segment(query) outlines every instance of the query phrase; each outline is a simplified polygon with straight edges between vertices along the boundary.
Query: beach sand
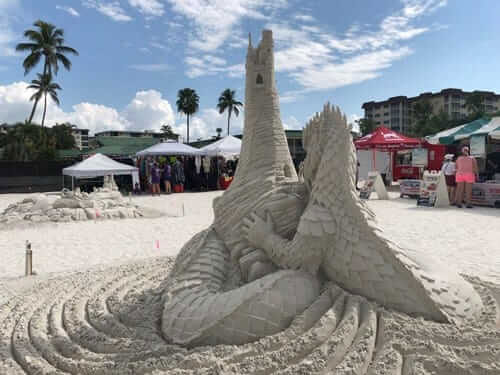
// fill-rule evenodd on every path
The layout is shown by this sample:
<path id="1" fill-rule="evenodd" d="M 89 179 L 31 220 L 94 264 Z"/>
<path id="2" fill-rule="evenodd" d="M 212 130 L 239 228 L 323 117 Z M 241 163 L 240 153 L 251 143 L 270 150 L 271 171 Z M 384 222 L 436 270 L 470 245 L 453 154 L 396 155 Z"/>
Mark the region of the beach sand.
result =
<path id="1" fill-rule="evenodd" d="M 134 219 L 60 223 L 22 229 L 0 231 L 0 253 L 2 257 L 0 264 L 0 279 L 22 276 L 24 272 L 24 252 L 26 239 L 32 243 L 35 270 L 39 276 L 49 273 L 84 269 L 98 265 L 115 265 L 138 259 L 161 256 L 175 256 L 181 248 L 192 236 L 210 225 L 213 219 L 212 200 L 223 192 L 207 192 L 164 195 L 158 197 L 144 196 L 132 197 L 132 201 L 137 205 L 154 208 L 165 212 L 167 216 L 155 219 Z M 393 199 L 385 201 L 371 199 L 368 204 L 374 211 L 381 226 L 393 240 L 411 252 L 436 255 L 458 269 L 462 273 L 480 277 L 485 280 L 500 283 L 500 247 L 498 243 L 498 228 L 500 220 L 500 209 L 476 207 L 472 209 L 416 207 L 415 200 L 400 198 L 394 193 L 390 193 Z M 0 194 L 0 210 L 6 209 L 7 205 L 26 198 L 29 194 Z"/>
<path id="2" fill-rule="evenodd" d="M 482 298 L 485 308 L 479 319 L 465 323 L 463 327 L 431 322 L 386 310 L 363 298 L 351 295 L 333 286 L 325 292 L 283 332 L 243 346 L 198 347 L 190 350 L 165 342 L 158 327 L 162 311 L 162 284 L 173 264 L 175 255 L 191 236 L 211 224 L 213 217 L 211 207 L 212 201 L 220 192 L 151 197 L 132 198 L 136 204 L 162 210 L 169 215 L 155 219 L 134 219 L 64 223 L 55 225 L 0 231 L 0 249 L 2 256 L 0 286 L 0 373 L 11 374 L 59 373 L 88 374 L 268 374 L 277 372 L 285 374 L 333 373 L 338 374 L 499 375 L 500 369 L 500 249 L 496 241 L 500 210 L 489 208 L 475 208 L 471 210 L 416 208 L 415 201 L 397 198 L 387 201 L 370 200 L 368 204 L 374 210 L 383 229 L 391 239 L 406 248 L 410 255 L 432 253 L 467 275 Z M 36 277 L 23 278 L 24 240 L 33 242 Z M 25 196 L 0 196 L 0 208 Z"/>

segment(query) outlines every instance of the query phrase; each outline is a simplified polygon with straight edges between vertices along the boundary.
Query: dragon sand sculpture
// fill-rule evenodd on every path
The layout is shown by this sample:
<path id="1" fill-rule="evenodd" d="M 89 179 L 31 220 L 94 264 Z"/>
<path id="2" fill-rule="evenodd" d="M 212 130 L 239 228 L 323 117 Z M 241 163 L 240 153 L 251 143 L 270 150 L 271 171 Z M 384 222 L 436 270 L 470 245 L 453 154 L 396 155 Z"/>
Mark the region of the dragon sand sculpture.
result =
<path id="1" fill-rule="evenodd" d="M 338 108 L 328 105 L 310 120 L 304 131 L 304 146 L 308 153 L 299 177 L 294 170 L 280 118 L 278 95 L 275 87 L 272 33 L 264 30 L 260 46 L 249 45 L 246 68 L 246 104 L 243 146 L 235 179 L 227 191 L 214 201 L 214 222 L 208 229 L 194 236 L 175 258 L 161 257 L 103 269 L 96 269 L 59 276 L 37 283 L 33 289 L 6 298 L 0 282 L 0 374 L 184 375 L 295 374 L 378 375 L 499 375 L 500 369 L 500 286 L 470 277 L 466 280 L 445 266 L 423 259 L 412 259 L 380 230 L 371 211 L 357 196 L 355 188 L 355 154 L 346 120 Z"/>
<path id="2" fill-rule="evenodd" d="M 214 204 L 215 220 L 211 227 L 191 240 L 180 253 L 165 291 L 162 330 L 165 337 L 175 343 L 191 346 L 205 344 L 241 344 L 282 331 L 320 295 L 324 282 L 329 281 L 351 293 L 363 296 L 388 308 L 439 322 L 461 323 L 464 319 L 478 316 L 482 309 L 481 299 L 472 286 L 456 273 L 443 271 L 446 267 L 424 259 L 411 259 L 377 227 L 374 216 L 357 195 L 355 188 L 355 151 L 345 116 L 338 109 L 327 104 L 321 113 L 312 118 L 304 130 L 303 143 L 307 153 L 303 168 L 303 181 L 299 182 L 289 152 L 279 113 L 279 101 L 275 83 L 272 32 L 264 30 L 262 41 L 257 48 L 253 48 L 250 40 L 246 64 L 245 130 L 240 161 L 233 184 Z"/>

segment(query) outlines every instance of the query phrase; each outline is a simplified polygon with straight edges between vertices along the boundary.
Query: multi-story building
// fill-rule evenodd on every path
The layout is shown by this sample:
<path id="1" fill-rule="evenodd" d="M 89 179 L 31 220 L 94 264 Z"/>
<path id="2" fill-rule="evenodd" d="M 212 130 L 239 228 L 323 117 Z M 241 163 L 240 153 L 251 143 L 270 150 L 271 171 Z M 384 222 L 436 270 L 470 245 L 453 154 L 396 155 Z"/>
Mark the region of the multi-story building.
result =
<path id="1" fill-rule="evenodd" d="M 84 151 L 89 149 L 89 131 L 90 130 L 86 129 L 73 128 L 72 130 L 72 134 L 75 140 L 75 145 L 79 150 Z"/>
<path id="2" fill-rule="evenodd" d="M 157 139 L 163 139 L 164 137 L 163 133 L 158 132 L 146 131 L 124 131 L 113 130 L 109 131 L 103 131 L 95 134 L 96 137 L 104 136 L 107 137 L 151 137 Z M 176 135 L 177 139 L 180 136 Z"/>
<path id="3" fill-rule="evenodd" d="M 433 114 L 437 114 L 444 111 L 450 119 L 458 119 L 466 117 L 470 113 L 466 105 L 466 101 L 468 97 L 474 94 L 478 94 L 482 96 L 483 100 L 483 108 L 486 113 L 490 113 L 500 110 L 500 95 L 493 92 L 485 91 L 478 91 L 466 92 L 459 89 L 449 88 L 436 93 L 426 92 L 414 97 L 398 96 L 389 98 L 388 100 L 376 102 L 372 101 L 363 103 L 362 107 L 365 112 L 365 119 L 370 119 L 374 121 L 375 126 L 384 126 L 403 133 L 410 133 L 415 120 L 413 108 L 416 103 L 424 101 L 428 101 L 432 107 Z"/>

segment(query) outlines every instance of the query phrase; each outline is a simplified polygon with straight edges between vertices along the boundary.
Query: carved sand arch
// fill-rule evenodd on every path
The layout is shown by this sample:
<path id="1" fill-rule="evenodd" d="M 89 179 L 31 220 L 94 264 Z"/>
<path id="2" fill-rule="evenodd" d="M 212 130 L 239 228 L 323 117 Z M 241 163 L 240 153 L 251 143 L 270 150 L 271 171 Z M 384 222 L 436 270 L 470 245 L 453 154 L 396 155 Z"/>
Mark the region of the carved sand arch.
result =
<path id="1" fill-rule="evenodd" d="M 483 374 L 492 375 L 500 372 L 500 287 L 475 280 L 468 280 L 481 300 L 471 302 L 471 308 L 483 306 L 482 312 L 476 317 L 476 310 L 463 311 L 471 318 L 456 316 L 461 325 L 430 322 L 388 309 L 372 301 L 381 296 L 363 297 L 345 291 L 353 288 L 346 275 L 330 276 L 344 288 L 327 281 L 318 289 L 312 276 L 299 271 L 257 267 L 254 281 L 253 269 L 240 261 L 248 256 L 256 263 L 267 264 L 263 252 L 246 242 L 242 228 L 233 224 L 242 220 L 255 210 L 262 216 L 267 209 L 282 213 L 286 220 L 276 216 L 276 233 L 293 241 L 295 235 L 313 231 L 332 219 L 326 215 L 320 220 L 309 212 L 318 213 L 316 205 L 332 196 L 353 193 L 348 189 L 352 171 L 345 167 L 344 184 L 323 195 L 313 187 L 306 206 L 295 205 L 306 193 L 294 173 L 280 121 L 272 64 L 272 35 L 265 31 L 260 48 L 249 47 L 247 78 L 258 71 L 263 75 L 264 87 L 247 87 L 244 144 L 236 179 L 229 189 L 214 205 L 216 219 L 213 226 L 188 242 L 174 262 L 171 258 L 156 259 L 107 270 L 81 273 L 48 281 L 24 296 L 16 297 L 0 308 L 0 373 L 14 374 L 279 374 L 322 373 L 349 374 Z M 333 122 L 340 130 L 335 148 L 349 157 L 349 143 L 341 142 L 346 135 L 345 122 L 339 111 L 328 106 L 310 125 L 308 135 L 321 139 L 321 131 Z M 260 298 L 263 291 L 298 289 L 304 280 L 314 294 L 292 301 L 282 300 L 280 315 L 273 315 L 275 299 Z M 342 215 L 336 223 L 335 241 L 353 236 L 353 225 L 346 205 L 337 208 Z M 412 264 L 396 246 L 386 240 L 369 219 L 368 224 L 403 264 Z M 237 330 L 253 334 L 255 342 L 237 345 L 195 346 L 201 344 L 213 344 L 223 340 L 245 341 Z M 240 306 L 259 313 L 249 327 L 239 327 L 241 322 L 250 322 L 236 315 Z M 326 249 L 323 273 L 336 271 L 336 264 L 329 259 L 338 256 L 334 247 Z M 355 214 L 370 218 L 371 212 L 353 196 Z M 419 278 L 426 269 L 418 268 L 392 270 Z M 324 179 L 321 164 L 312 174 L 308 171 L 305 178 Z M 439 296 L 425 294 L 421 297 L 429 304 L 441 300 Z M 191 308 L 198 303 L 212 303 L 212 308 Z M 256 276 L 261 269 L 269 273 L 260 279 Z M 350 251 L 357 253 L 356 242 L 352 240 Z M 273 325 L 273 319 L 284 317 L 288 318 Z M 383 252 L 381 266 L 389 261 Z M 349 267 L 359 267 L 355 257 Z M 423 284 L 422 293 L 433 289 Z M 188 346 L 173 344 L 172 340 L 182 342 Z M 453 321 L 453 314 L 446 312 L 446 317 Z M 347 258 L 341 253 L 339 265 Z M 438 311 L 447 311 L 445 302 Z M 287 303 L 298 309 L 292 312 Z M 402 296 L 398 291 L 393 301 Z M 450 294 L 437 289 L 443 296 Z"/>

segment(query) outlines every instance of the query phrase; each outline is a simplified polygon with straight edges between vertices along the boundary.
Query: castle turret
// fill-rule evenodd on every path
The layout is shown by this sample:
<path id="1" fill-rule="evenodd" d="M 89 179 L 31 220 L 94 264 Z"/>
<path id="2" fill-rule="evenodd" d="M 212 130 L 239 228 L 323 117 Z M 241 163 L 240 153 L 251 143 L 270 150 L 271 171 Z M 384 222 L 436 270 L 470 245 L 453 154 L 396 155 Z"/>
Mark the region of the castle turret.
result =
<path id="1" fill-rule="evenodd" d="M 250 35 L 246 63 L 246 77 L 244 119 L 244 129 L 242 147 L 235 178 L 228 190 L 214 205 L 216 226 L 228 224 L 231 220 L 225 220 L 228 216 L 234 220 L 238 220 L 240 216 L 249 214 L 245 210 L 251 208 L 253 204 L 265 194 L 276 188 L 279 183 L 297 181 L 297 176 L 289 150 L 287 141 L 280 117 L 279 95 L 276 88 L 274 64 L 274 44 L 271 30 L 263 30 L 262 35 L 262 40 L 255 49 L 252 45 Z M 234 202 L 239 202 L 238 210 L 234 209 Z M 254 186 L 249 190 L 249 184 Z M 245 202 L 241 201 L 244 196 Z"/>

